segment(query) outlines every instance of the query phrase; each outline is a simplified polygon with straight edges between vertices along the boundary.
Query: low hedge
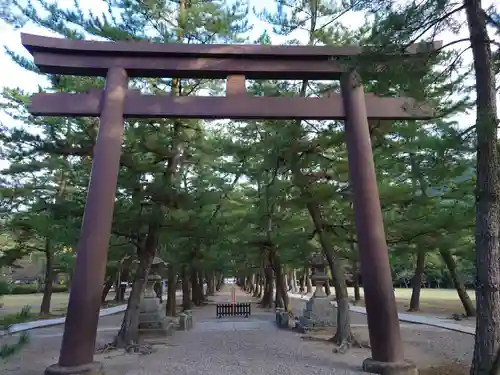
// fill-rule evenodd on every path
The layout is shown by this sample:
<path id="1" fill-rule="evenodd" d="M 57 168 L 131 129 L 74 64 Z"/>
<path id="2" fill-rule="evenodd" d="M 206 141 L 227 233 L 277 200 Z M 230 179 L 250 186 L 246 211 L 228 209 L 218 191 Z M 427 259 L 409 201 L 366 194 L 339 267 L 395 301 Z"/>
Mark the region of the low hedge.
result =
<path id="1" fill-rule="evenodd" d="M 14 295 L 28 294 L 43 293 L 43 285 L 39 286 L 36 284 L 15 284 L 11 286 L 9 294 Z M 68 292 L 68 287 L 64 285 L 54 285 L 52 289 L 53 293 L 61 293 Z"/>

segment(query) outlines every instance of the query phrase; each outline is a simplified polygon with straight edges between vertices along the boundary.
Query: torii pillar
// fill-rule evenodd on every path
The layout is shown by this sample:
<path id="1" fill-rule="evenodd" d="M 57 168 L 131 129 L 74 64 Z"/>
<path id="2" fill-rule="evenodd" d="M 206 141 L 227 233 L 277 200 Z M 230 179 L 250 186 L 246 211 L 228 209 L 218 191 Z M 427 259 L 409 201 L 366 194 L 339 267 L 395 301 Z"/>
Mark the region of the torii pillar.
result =
<path id="1" fill-rule="evenodd" d="M 370 373 L 397 375 L 418 375 L 418 370 L 414 364 L 405 360 L 404 356 L 396 302 L 394 293 L 382 213 L 377 183 L 363 86 L 359 74 L 353 69 L 341 78 L 341 90 L 346 118 L 345 123 L 345 130 L 348 155 L 348 172 L 351 187 L 362 277 L 364 281 L 363 285 L 372 357 L 364 360 L 363 370 Z M 391 113 L 391 108 L 386 109 Z"/>
<path id="2" fill-rule="evenodd" d="M 103 281 L 105 276 L 109 241 L 111 229 L 121 152 L 124 123 L 124 106 L 128 85 L 128 76 L 126 70 L 120 67 L 109 68 L 106 78 L 106 86 L 103 94 L 98 133 L 93 153 L 93 161 L 79 242 L 77 252 L 75 269 L 68 306 L 67 315 L 65 322 L 62 344 L 58 363 L 50 366 L 45 371 L 45 375 L 78 374 L 98 375 L 104 372 L 102 364 L 93 360 L 95 349 L 97 330 L 88 328 L 97 327 L 98 323 Z"/>

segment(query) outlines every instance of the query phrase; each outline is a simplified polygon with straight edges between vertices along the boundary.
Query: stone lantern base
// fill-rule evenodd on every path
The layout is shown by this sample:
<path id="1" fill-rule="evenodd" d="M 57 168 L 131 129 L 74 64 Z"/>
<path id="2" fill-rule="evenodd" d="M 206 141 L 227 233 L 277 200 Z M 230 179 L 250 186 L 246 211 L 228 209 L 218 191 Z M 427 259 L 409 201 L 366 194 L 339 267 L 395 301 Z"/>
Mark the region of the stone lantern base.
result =
<path id="1" fill-rule="evenodd" d="M 331 299 L 325 295 L 326 296 L 312 296 L 306 304 L 306 308 L 303 310 L 303 314 L 298 319 L 298 323 L 296 327 L 303 330 L 320 327 L 332 327 L 336 325 L 336 308 L 331 303 Z"/>
<path id="2" fill-rule="evenodd" d="M 332 327 L 336 326 L 336 320 L 337 316 L 336 308 L 331 303 L 331 298 L 326 295 L 323 289 L 323 283 L 327 281 L 327 277 L 324 277 L 316 275 L 316 289 L 314 294 L 307 302 L 304 310 L 302 316 L 298 317 L 298 321 L 296 322 L 295 327 L 299 332 L 304 332 L 310 329 L 322 327 Z"/>

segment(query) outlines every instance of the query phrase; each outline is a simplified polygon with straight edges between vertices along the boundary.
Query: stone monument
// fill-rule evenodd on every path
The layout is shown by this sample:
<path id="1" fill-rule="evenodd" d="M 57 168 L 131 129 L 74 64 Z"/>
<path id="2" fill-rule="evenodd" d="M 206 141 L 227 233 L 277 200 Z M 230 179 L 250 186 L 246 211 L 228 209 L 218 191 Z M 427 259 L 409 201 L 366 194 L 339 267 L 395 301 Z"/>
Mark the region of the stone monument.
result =
<path id="1" fill-rule="evenodd" d="M 336 312 L 333 305 L 331 303 L 331 298 L 327 296 L 324 290 L 324 283 L 329 281 L 326 271 L 327 264 L 324 258 L 319 254 L 315 254 L 312 258 L 310 263 L 312 269 L 311 280 L 316 288 L 313 295 L 306 304 L 306 307 L 296 323 L 296 329 L 303 331 L 318 327 L 327 327 L 336 325 Z"/>

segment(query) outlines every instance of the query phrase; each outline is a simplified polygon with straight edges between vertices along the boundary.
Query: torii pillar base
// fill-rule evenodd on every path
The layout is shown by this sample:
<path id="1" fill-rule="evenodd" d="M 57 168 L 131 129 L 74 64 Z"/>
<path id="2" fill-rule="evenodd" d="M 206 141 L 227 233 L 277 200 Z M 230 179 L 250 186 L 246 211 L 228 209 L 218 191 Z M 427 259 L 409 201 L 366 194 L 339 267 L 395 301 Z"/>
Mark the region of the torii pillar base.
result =
<path id="1" fill-rule="evenodd" d="M 384 362 L 376 361 L 371 358 L 368 358 L 363 361 L 363 371 L 369 373 L 385 375 L 419 375 L 416 365 L 411 362 L 407 361 L 397 362 Z"/>
<path id="2" fill-rule="evenodd" d="M 55 364 L 50 366 L 45 369 L 44 375 L 105 375 L 104 370 L 103 364 L 99 362 L 93 362 L 81 366 L 67 367 L 62 366 Z"/>

